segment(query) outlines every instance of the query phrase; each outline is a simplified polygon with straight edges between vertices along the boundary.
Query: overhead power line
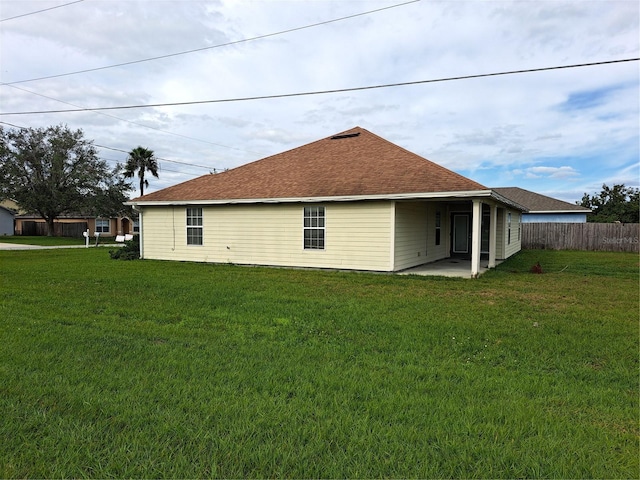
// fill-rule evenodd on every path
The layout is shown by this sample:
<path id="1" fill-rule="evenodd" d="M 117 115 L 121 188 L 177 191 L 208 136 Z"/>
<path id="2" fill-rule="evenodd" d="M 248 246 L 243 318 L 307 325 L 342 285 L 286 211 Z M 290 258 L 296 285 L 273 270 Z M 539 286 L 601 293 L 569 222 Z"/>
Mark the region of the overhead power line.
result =
<path id="1" fill-rule="evenodd" d="M 84 0 L 78 0 L 64 4 L 59 5 L 31 12 L 15 16 L 2 19 L 0 19 L 0 22 L 2 22 L 19 18 L 36 14 L 55 9 L 75 4 L 80 3 L 86 1 Z"/>
<path id="2" fill-rule="evenodd" d="M 190 50 L 137 60 L 77 71 L 9 82 L 0 83 L 0 85 L 11 85 L 61 77 L 92 72 L 157 60 L 199 52 L 212 49 L 235 45 L 243 43 L 271 37 L 302 30 L 350 19 L 383 11 L 419 2 L 421 0 L 412 0 L 406 2 L 372 10 L 351 15 L 285 30 L 244 39 Z"/>
<path id="3" fill-rule="evenodd" d="M 175 136 L 208 144 L 229 149 L 248 152 L 249 153 L 261 155 L 261 153 L 221 144 L 172 132 L 122 118 L 104 112 L 96 111 L 95 113 L 134 125 L 154 130 L 163 133 Z M 79 108 L 88 108 L 68 102 L 45 95 L 14 85 L 4 85 L 18 90 L 34 95 L 61 103 Z"/>
<path id="4" fill-rule="evenodd" d="M 155 157 L 159 160 L 188 166 L 192 167 L 196 167 L 208 170 L 218 170 L 212 167 L 185 162 L 158 157 Z M 129 155 L 129 151 L 117 148 L 96 144 L 93 145 L 100 148 L 104 148 L 109 150 L 121 152 Z"/>
<path id="5" fill-rule="evenodd" d="M 407 2 L 339 18 L 268 34 L 229 43 L 207 47 L 130 62 L 74 72 L 20 81 L 4 83 L 0 83 L 0 86 L 8 86 L 15 89 L 65 104 L 113 118 L 122 121 L 135 125 L 155 130 L 164 133 L 221 147 L 241 151 L 260 154 L 259 152 L 254 152 L 236 147 L 229 146 L 164 130 L 121 118 L 112 115 L 58 99 L 23 88 L 17 86 L 16 84 L 21 83 L 87 72 L 154 60 L 206 50 L 275 36 L 326 24 L 370 14 L 417 2 L 418 0 L 412 0 Z M 79 2 L 72 2 L 64 5 L 69 5 Z M 52 8 L 58 8 L 63 5 Z"/>
<path id="6" fill-rule="evenodd" d="M 168 159 L 161 157 L 156 157 L 158 161 L 163 161 L 187 166 L 192 167 L 201 168 L 213 172 L 222 171 L 223 169 L 186 162 Z M 94 143 L 91 143 L 96 147 L 118 152 L 129 154 L 130 152 L 119 148 L 111 147 Z M 23 126 L 18 125 L 8 122 L 4 121 L 0 121 L 0 125 L 1 124 L 7 125 L 21 130 L 27 130 L 30 128 Z M 177 173 L 185 173 L 183 172 L 171 171 Z"/>
<path id="7" fill-rule="evenodd" d="M 368 86 L 315 91 L 271 95 L 194 101 L 150 104 L 127 105 L 121 106 L 87 108 L 60 110 L 50 110 L 19 112 L 0 112 L 0 115 L 24 115 L 97 111 L 128 109 L 153 108 L 163 107 L 235 102 L 287 98 L 305 96 L 331 94 L 377 89 L 453 81 L 519 74 L 575 68 L 596 66 L 638 61 L 640 58 L 629 58 L 627 59 L 614 60 L 577 64 L 538 68 L 489 73 L 413 81 Z"/>
<path id="8" fill-rule="evenodd" d="M 175 173 L 180 175 L 185 176 L 196 178 L 204 174 L 198 173 L 191 173 L 165 168 L 161 162 L 158 165 L 158 170 L 161 172 L 168 172 Z M 100 159 L 109 162 L 113 164 L 120 165 L 123 163 L 116 159 L 108 158 L 100 155 Z"/>

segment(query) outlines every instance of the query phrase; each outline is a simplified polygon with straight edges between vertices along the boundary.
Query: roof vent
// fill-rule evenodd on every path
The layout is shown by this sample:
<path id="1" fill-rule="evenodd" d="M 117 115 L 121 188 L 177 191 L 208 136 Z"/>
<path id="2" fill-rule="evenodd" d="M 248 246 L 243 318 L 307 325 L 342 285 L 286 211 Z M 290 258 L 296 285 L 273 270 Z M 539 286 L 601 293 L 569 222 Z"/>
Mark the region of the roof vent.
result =
<path id="1" fill-rule="evenodd" d="M 360 132 L 356 132 L 358 133 L 345 134 L 332 136 L 331 139 L 332 140 L 336 140 L 348 138 L 356 137 L 360 135 Z"/>

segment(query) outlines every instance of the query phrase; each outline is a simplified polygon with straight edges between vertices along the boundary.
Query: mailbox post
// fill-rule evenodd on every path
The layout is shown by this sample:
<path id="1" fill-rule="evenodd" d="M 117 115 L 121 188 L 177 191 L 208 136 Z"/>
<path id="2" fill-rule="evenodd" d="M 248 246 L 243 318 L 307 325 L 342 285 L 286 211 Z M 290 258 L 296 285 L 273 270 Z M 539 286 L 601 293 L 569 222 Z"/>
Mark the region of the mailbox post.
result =
<path id="1" fill-rule="evenodd" d="M 89 246 L 89 239 L 90 235 L 89 234 L 89 230 L 86 231 L 82 233 L 85 238 L 85 247 L 88 248 Z"/>

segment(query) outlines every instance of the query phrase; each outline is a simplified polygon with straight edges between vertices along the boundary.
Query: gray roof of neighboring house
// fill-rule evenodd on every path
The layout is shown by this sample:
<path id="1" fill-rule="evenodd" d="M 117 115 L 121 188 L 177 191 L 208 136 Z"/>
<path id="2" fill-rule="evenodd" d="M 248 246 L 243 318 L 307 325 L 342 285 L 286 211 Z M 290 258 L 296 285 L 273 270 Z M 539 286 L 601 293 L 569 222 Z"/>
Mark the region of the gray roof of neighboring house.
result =
<path id="1" fill-rule="evenodd" d="M 493 188 L 492 190 L 509 199 L 527 208 L 530 213 L 591 213 L 590 209 L 582 206 L 573 204 L 517 187 L 502 187 L 500 188 Z"/>

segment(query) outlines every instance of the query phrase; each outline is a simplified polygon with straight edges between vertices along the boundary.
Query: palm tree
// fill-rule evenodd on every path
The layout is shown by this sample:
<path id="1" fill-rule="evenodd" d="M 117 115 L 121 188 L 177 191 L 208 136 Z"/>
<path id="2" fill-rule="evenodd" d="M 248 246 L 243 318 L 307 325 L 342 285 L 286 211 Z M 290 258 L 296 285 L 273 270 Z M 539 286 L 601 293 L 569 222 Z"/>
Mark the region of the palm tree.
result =
<path id="1" fill-rule="evenodd" d="M 145 178 L 145 172 L 149 172 L 158 179 L 158 164 L 153 151 L 139 146 L 130 151 L 125 167 L 124 174 L 125 178 L 133 178 L 137 169 L 140 182 L 140 195 L 144 196 L 144 186 L 149 187 L 149 182 Z"/>

